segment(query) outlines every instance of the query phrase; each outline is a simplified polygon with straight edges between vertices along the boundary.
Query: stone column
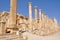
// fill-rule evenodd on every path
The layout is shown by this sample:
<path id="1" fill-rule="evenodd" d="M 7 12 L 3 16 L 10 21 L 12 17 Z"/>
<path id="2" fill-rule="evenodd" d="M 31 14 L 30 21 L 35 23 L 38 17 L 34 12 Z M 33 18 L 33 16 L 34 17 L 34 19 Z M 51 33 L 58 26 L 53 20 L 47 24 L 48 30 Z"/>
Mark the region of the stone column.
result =
<path id="1" fill-rule="evenodd" d="M 39 23 L 41 21 L 42 17 L 42 11 L 43 10 L 39 9 Z"/>
<path id="2" fill-rule="evenodd" d="M 8 29 L 7 27 L 7 32 L 9 29 L 11 34 L 16 34 L 16 32 L 18 29 L 18 27 L 16 25 L 16 19 L 17 7 L 17 0 L 10 0 L 10 16 L 9 14 L 10 19 L 10 23 Z"/>
<path id="3" fill-rule="evenodd" d="M 31 24 L 32 20 L 32 4 L 33 3 L 29 2 L 29 23 Z M 30 25 L 30 26 L 31 26 L 31 25 Z"/>
<path id="4" fill-rule="evenodd" d="M 54 23 L 58 24 L 57 20 L 54 16 Z"/>
<path id="5" fill-rule="evenodd" d="M 29 30 L 31 33 L 32 25 L 32 4 L 33 3 L 29 2 L 29 29 L 31 30 Z"/>
<path id="6" fill-rule="evenodd" d="M 16 10 L 17 6 L 17 0 L 10 0 L 10 28 L 12 28 L 16 27 L 16 16 L 17 8 Z"/>
<path id="7" fill-rule="evenodd" d="M 34 6 L 35 18 L 37 24 L 38 14 L 37 16 L 38 12 L 37 6 Z"/>

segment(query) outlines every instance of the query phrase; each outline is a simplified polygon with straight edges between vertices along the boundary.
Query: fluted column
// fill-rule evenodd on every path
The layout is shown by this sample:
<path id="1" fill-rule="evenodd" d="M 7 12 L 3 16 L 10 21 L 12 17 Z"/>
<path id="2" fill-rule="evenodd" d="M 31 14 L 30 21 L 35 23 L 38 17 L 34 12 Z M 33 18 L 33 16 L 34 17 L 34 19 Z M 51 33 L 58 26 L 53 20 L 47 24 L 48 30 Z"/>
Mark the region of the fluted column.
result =
<path id="1" fill-rule="evenodd" d="M 38 15 L 38 11 L 37 6 L 34 6 L 34 10 L 35 16 L 36 23 L 37 23 Z"/>
<path id="2" fill-rule="evenodd" d="M 43 10 L 39 9 L 39 23 L 41 21 L 42 17 L 42 11 Z"/>
<path id="3" fill-rule="evenodd" d="M 58 24 L 57 20 L 54 16 L 54 21 L 57 25 Z"/>
<path id="4" fill-rule="evenodd" d="M 32 28 L 33 30 L 32 25 L 32 4 L 33 3 L 29 2 L 29 32 L 32 32 Z"/>
<path id="5" fill-rule="evenodd" d="M 29 2 L 29 23 L 31 27 L 32 19 L 32 4 L 33 3 Z"/>
<path id="6" fill-rule="evenodd" d="M 17 0 L 10 0 L 10 27 L 13 28 L 15 27 L 16 23 L 16 16 L 17 8 L 16 10 L 17 6 Z"/>

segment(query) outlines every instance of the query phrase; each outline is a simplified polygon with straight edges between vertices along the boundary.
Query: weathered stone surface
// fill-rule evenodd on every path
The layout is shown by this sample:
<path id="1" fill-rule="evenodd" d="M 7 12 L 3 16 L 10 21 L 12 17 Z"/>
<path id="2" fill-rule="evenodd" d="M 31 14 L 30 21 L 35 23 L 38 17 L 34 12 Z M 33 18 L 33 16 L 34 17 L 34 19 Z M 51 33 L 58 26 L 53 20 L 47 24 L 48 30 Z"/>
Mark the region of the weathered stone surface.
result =
<path id="1" fill-rule="evenodd" d="M 19 36 L 15 35 L 0 35 L 0 40 L 20 40 Z"/>
<path id="2" fill-rule="evenodd" d="M 60 40 L 60 32 L 55 33 L 51 35 L 45 36 L 41 36 L 32 34 L 28 32 L 23 33 L 23 36 L 25 36 L 29 39 L 27 40 Z"/>

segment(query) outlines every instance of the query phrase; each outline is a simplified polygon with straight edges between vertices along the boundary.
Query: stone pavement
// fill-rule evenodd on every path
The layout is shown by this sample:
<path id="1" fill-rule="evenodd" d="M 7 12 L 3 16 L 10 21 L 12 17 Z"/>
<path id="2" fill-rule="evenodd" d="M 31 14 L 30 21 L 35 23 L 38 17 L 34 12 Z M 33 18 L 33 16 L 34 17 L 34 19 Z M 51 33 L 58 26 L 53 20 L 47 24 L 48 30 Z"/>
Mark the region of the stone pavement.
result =
<path id="1" fill-rule="evenodd" d="M 0 35 L 0 40 L 20 40 L 19 36 L 15 35 Z"/>
<path id="2" fill-rule="evenodd" d="M 60 32 L 58 32 L 54 34 L 46 36 L 39 36 L 26 32 L 22 34 L 24 35 L 23 36 L 29 37 L 28 38 L 28 40 L 60 40 Z"/>
<path id="3" fill-rule="evenodd" d="M 60 32 L 55 33 L 47 36 L 39 36 L 28 32 L 24 32 L 23 34 L 23 38 L 27 37 L 27 40 L 60 40 Z M 18 36 L 16 35 L 12 35 L 8 34 L 6 35 L 0 35 L 0 40 L 23 40 Z"/>

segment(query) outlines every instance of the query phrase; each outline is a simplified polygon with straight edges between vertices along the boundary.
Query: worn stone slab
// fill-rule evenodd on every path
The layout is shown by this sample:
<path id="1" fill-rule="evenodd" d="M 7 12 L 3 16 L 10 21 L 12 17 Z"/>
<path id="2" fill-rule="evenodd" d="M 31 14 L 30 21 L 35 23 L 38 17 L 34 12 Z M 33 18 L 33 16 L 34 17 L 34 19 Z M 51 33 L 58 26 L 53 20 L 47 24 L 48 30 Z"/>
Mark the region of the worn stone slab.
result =
<path id="1" fill-rule="evenodd" d="M 20 40 L 19 36 L 15 35 L 0 35 L 0 40 Z"/>

